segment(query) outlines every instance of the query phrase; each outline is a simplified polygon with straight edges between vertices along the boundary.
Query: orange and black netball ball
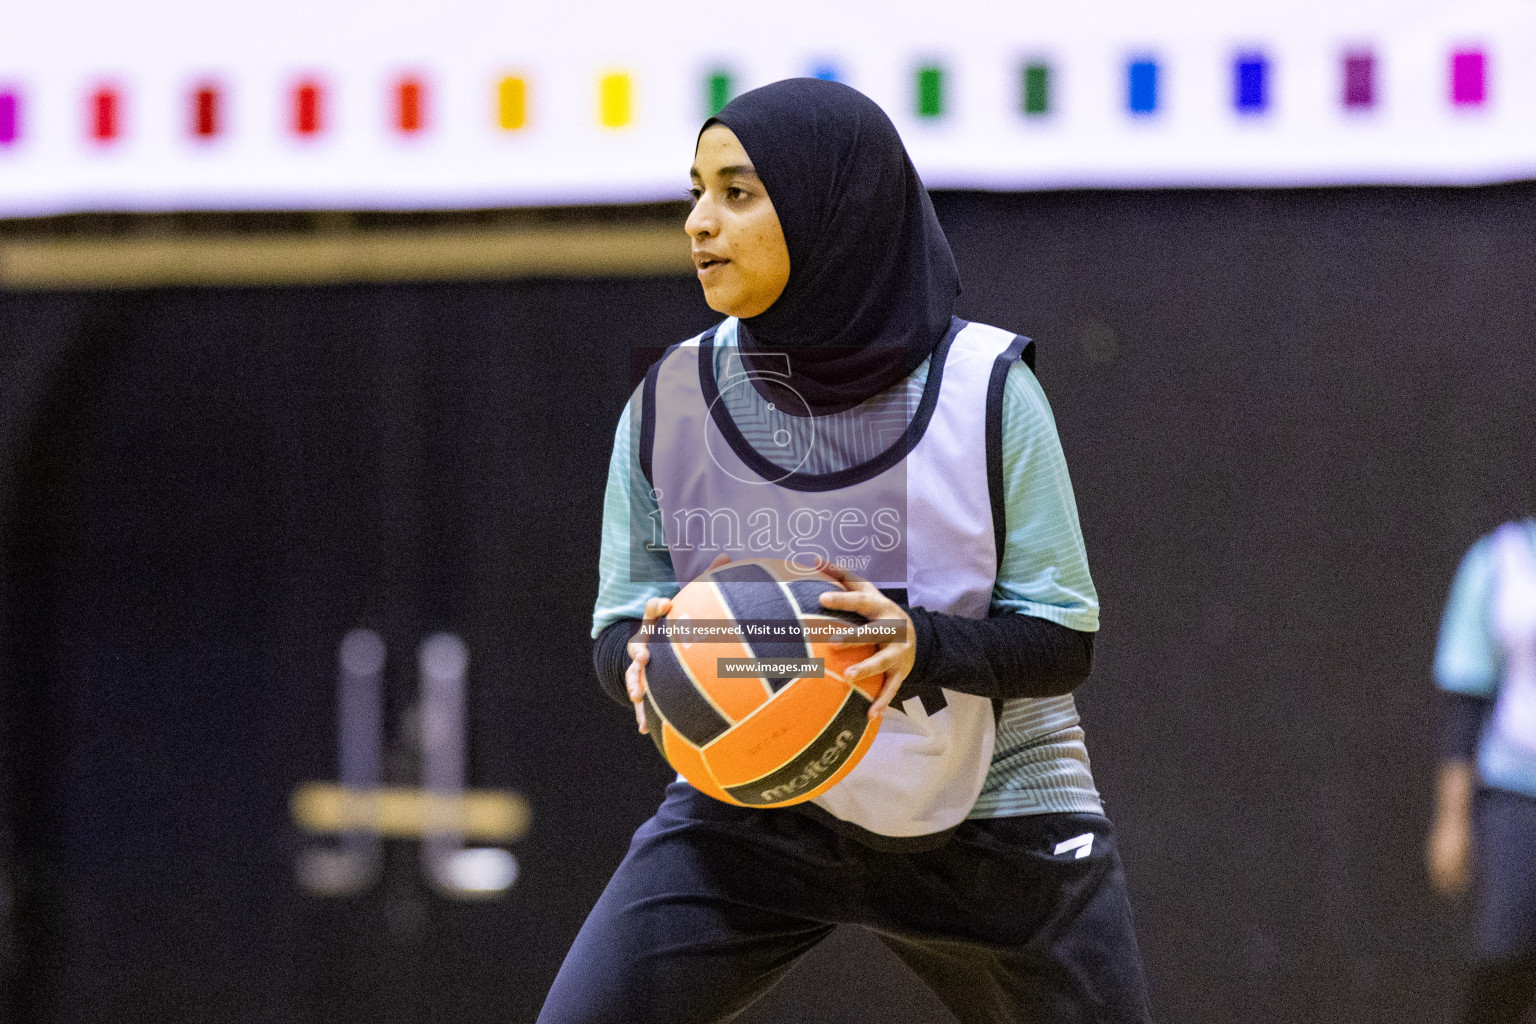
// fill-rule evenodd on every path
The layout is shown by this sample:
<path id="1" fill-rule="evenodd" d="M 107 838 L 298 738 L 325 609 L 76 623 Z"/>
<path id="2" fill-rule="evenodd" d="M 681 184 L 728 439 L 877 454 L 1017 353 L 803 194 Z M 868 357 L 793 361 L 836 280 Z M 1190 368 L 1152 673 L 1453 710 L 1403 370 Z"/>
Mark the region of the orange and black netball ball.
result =
<path id="1" fill-rule="evenodd" d="M 842 671 L 876 653 L 872 644 L 833 645 L 830 635 L 864 621 L 860 616 L 821 607 L 820 594 L 843 587 L 831 577 L 778 560 L 761 559 L 728 563 L 688 583 L 673 600 L 671 610 L 649 638 L 645 705 L 650 734 L 665 759 L 697 789 L 717 799 L 742 806 L 779 807 L 806 801 L 826 792 L 853 769 L 873 741 L 880 723 L 867 714 L 883 683 L 879 675 L 845 682 Z"/>

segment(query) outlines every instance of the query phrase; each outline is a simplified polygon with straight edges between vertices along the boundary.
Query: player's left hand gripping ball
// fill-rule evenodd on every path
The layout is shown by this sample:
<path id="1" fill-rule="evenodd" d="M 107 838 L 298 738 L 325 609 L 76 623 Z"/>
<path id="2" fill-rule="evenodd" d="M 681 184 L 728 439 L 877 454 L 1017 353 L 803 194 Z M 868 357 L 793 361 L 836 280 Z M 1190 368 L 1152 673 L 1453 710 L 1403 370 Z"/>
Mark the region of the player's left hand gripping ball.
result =
<path id="1" fill-rule="evenodd" d="M 880 681 L 879 696 L 869 710 L 869 717 L 876 719 L 891 702 L 914 666 L 916 651 L 914 628 L 910 617 L 902 607 L 882 593 L 871 582 L 837 566 L 828 564 L 822 567 L 825 574 L 841 583 L 845 589 L 841 591 L 830 591 L 821 595 L 821 602 L 827 608 L 853 613 L 867 620 L 900 620 L 904 622 L 903 639 L 877 643 L 877 653 L 847 669 L 843 677 L 851 681 L 872 678 Z"/>

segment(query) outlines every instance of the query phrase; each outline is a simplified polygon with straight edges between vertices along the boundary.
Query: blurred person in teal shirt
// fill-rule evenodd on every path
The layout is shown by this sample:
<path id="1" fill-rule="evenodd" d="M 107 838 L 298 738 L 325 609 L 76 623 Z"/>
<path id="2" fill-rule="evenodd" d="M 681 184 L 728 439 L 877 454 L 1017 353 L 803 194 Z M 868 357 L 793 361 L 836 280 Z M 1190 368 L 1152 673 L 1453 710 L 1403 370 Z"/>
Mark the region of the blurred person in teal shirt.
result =
<path id="1" fill-rule="evenodd" d="M 1519 1024 L 1536 1005 L 1536 519 L 1507 524 L 1476 542 L 1464 558 L 1453 583 L 1443 618 L 1435 664 L 1436 683 L 1447 696 L 1448 708 L 1435 818 L 1425 849 L 1430 878 L 1437 890 L 1450 897 L 1472 890 L 1474 909 L 1472 973 L 1461 1019 L 1465 1024 Z"/>

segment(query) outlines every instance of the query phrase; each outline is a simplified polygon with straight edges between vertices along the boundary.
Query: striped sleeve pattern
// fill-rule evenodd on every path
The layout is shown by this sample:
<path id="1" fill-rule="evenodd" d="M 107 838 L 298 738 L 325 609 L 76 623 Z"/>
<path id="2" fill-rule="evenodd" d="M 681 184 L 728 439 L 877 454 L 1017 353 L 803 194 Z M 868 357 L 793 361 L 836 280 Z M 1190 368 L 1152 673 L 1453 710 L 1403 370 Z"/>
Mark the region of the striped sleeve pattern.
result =
<path id="1" fill-rule="evenodd" d="M 999 723 L 994 754 L 983 789 L 969 818 L 988 818 L 1040 813 L 1103 812 L 1091 771 L 1083 732 L 1072 695 L 1058 697 L 1007 701 Z"/>
<path id="2" fill-rule="evenodd" d="M 1098 597 L 1090 576 L 1071 483 L 1048 401 L 1033 373 L 1021 362 L 1015 362 L 1005 382 L 1003 413 L 1003 464 L 1007 535 L 991 607 L 1040 617 L 1075 630 L 1094 633 L 1098 628 Z"/>
<path id="3" fill-rule="evenodd" d="M 1083 632 L 1098 630 L 1098 598 L 1089 571 L 1069 476 L 1049 405 L 1033 373 L 1020 362 L 1013 364 L 1005 381 L 1003 412 L 1003 455 L 1004 495 L 1007 533 L 991 604 L 993 612 L 1006 611 L 1037 616 Z M 1084 735 L 1072 695 L 1018 699 L 1006 702 L 999 722 L 993 760 L 981 794 L 969 817 L 984 818 L 1059 812 L 1103 813 L 1091 770 Z"/>
<path id="4" fill-rule="evenodd" d="M 647 548 L 643 543 L 645 526 L 659 517 L 659 506 L 640 468 L 636 447 L 638 440 L 640 393 L 638 388 L 622 413 L 616 432 L 605 491 L 599 564 L 599 587 L 590 635 L 594 638 L 615 621 L 642 618 L 646 601 L 652 597 L 673 597 L 679 590 L 669 555 L 664 548 Z"/>

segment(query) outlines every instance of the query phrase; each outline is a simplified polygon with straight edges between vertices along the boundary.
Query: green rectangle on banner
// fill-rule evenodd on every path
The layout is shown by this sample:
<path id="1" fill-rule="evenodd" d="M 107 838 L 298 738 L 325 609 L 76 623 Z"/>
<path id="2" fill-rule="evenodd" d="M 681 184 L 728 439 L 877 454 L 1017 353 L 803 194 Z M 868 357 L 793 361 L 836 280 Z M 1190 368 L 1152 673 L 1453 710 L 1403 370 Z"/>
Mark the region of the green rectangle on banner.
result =
<path id="1" fill-rule="evenodd" d="M 706 83 L 706 104 L 707 116 L 713 116 L 719 113 L 731 100 L 733 91 L 733 83 L 731 74 L 727 70 L 717 69 L 709 74 Z"/>
<path id="2" fill-rule="evenodd" d="M 917 69 L 917 114 L 925 118 L 934 118 L 944 115 L 944 70 L 936 65 L 924 65 Z"/>
<path id="3" fill-rule="evenodd" d="M 1050 66 L 1043 62 L 1030 62 L 1024 66 L 1022 74 L 1022 110 L 1024 114 L 1032 116 L 1048 114 L 1050 109 Z"/>

